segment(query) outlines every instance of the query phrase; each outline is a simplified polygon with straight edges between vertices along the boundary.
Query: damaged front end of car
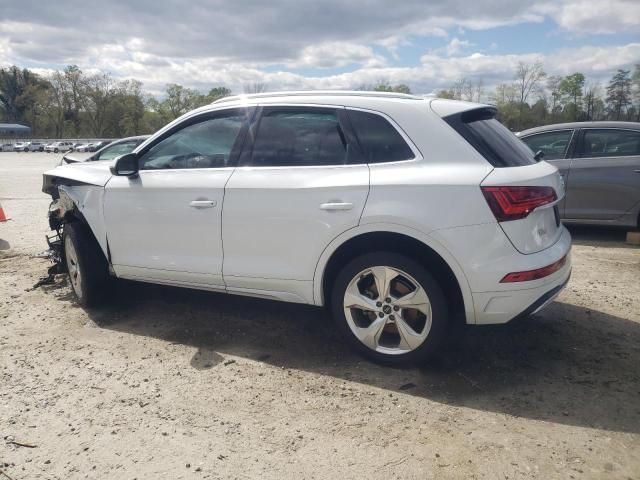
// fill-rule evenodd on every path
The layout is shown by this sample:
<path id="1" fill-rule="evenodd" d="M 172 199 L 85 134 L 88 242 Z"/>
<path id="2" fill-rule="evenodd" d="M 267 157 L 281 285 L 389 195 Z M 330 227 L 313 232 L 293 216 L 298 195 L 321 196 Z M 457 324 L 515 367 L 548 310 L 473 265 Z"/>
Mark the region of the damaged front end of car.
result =
<path id="1" fill-rule="evenodd" d="M 55 196 L 49 207 L 48 216 L 49 227 L 54 233 L 51 235 L 46 235 L 46 240 L 49 247 L 45 255 L 51 260 L 53 264 L 48 271 L 49 274 L 58 274 L 66 272 L 66 266 L 64 261 L 63 250 L 62 235 L 65 222 L 71 221 L 75 216 L 74 212 L 75 204 L 64 190 L 59 190 L 56 186 L 55 191 Z"/>
<path id="2" fill-rule="evenodd" d="M 50 259 L 53 264 L 48 273 L 51 275 L 66 272 L 66 264 L 64 260 L 64 251 L 63 234 L 65 224 L 73 222 L 81 222 L 86 224 L 91 230 L 102 248 L 106 253 L 106 235 L 103 230 L 102 219 L 102 199 L 104 191 L 104 187 L 111 175 L 108 168 L 84 168 L 80 166 L 70 165 L 57 168 L 44 173 L 42 191 L 53 197 L 48 212 L 48 221 L 52 234 L 46 236 L 48 248 L 44 255 Z"/>

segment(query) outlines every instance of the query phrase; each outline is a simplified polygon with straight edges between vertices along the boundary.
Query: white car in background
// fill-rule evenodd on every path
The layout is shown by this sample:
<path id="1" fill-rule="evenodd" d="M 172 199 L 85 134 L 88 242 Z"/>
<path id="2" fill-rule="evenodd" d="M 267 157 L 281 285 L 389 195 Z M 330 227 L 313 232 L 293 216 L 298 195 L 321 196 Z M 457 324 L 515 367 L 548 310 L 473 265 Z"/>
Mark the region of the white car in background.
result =
<path id="1" fill-rule="evenodd" d="M 45 143 L 41 142 L 29 142 L 28 149 L 31 152 L 43 152 L 45 148 Z"/>
<path id="2" fill-rule="evenodd" d="M 74 151 L 79 152 L 89 152 L 91 143 L 83 143 L 85 144 L 81 144 L 74 147 Z"/>
<path id="3" fill-rule="evenodd" d="M 13 145 L 13 151 L 18 152 L 29 152 L 30 146 L 30 142 L 18 142 Z"/>
<path id="4" fill-rule="evenodd" d="M 10 143 L 4 143 L 0 144 L 0 151 L 5 152 L 9 152 L 14 151 L 14 144 Z"/>
<path id="5" fill-rule="evenodd" d="M 48 153 L 54 152 L 53 153 L 65 152 L 69 151 L 73 149 L 73 142 L 59 141 L 61 142 L 54 142 L 45 146 L 44 151 Z"/>
<path id="6" fill-rule="evenodd" d="M 570 235 L 560 222 L 557 207 L 565 192 L 556 167 L 535 160 L 532 151 L 496 120 L 493 106 L 388 93 L 358 92 L 287 92 L 226 98 L 182 116 L 116 161 L 81 163 L 59 167 L 44 174 L 43 191 L 51 195 L 50 224 L 60 237 L 52 246 L 80 304 L 87 307 L 107 298 L 109 276 L 329 307 L 339 329 L 356 350 L 374 360 L 390 364 L 421 362 L 438 350 L 451 325 L 458 319 L 469 324 L 499 324 L 538 311 L 552 300 L 570 280 Z"/>

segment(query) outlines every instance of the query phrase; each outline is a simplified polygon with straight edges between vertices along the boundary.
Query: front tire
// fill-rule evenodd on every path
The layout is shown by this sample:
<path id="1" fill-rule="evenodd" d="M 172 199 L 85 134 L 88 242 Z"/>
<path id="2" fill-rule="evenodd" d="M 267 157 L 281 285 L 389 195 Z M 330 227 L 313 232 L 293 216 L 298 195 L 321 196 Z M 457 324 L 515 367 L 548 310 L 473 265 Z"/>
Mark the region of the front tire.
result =
<path id="1" fill-rule="evenodd" d="M 63 233 L 64 258 L 71 286 L 77 301 L 82 307 L 90 307 L 98 305 L 106 298 L 109 285 L 108 265 L 103 253 L 88 226 L 78 222 L 74 222 L 65 225 Z"/>
<path id="2" fill-rule="evenodd" d="M 403 255 L 390 252 L 372 252 L 353 259 L 339 273 L 333 286 L 331 298 L 331 309 L 339 330 L 356 351 L 375 362 L 390 365 L 421 364 L 438 352 L 443 343 L 447 331 L 448 315 L 447 301 L 437 280 L 419 263 Z"/>

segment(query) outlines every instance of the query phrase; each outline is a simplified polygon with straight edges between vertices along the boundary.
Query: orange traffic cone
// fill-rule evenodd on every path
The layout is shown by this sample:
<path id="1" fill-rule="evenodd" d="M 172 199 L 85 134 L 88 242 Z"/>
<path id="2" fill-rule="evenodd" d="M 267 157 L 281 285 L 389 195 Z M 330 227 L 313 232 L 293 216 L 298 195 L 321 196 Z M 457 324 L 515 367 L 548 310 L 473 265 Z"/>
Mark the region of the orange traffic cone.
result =
<path id="1" fill-rule="evenodd" d="M 5 213 L 3 208 L 1 204 L 0 205 L 0 222 L 4 222 L 11 219 L 8 217 Z"/>

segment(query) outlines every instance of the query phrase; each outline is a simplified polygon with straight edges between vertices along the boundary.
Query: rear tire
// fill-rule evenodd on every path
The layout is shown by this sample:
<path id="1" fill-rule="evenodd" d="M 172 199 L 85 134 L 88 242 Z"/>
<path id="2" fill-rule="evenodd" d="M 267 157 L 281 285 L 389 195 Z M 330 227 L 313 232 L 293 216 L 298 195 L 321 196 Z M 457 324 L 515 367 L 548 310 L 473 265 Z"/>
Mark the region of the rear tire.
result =
<path id="1" fill-rule="evenodd" d="M 419 263 L 403 255 L 390 252 L 372 252 L 353 259 L 340 271 L 333 285 L 331 296 L 331 308 L 334 319 L 340 332 L 357 352 L 374 362 L 395 366 L 423 363 L 439 351 L 446 337 L 449 313 L 446 300 L 438 281 Z M 382 296 L 377 292 L 383 288 Z"/>
<path id="2" fill-rule="evenodd" d="M 64 256 L 65 265 L 67 269 L 71 286 L 77 301 L 82 307 L 90 307 L 98 305 L 108 296 L 109 282 L 108 264 L 98 243 L 87 225 L 79 222 L 65 224 L 63 234 Z"/>

